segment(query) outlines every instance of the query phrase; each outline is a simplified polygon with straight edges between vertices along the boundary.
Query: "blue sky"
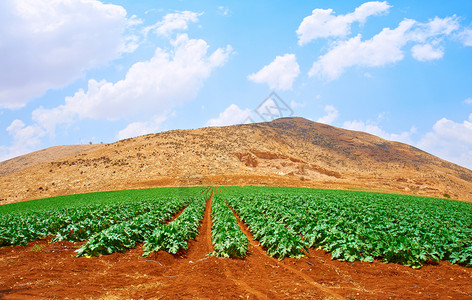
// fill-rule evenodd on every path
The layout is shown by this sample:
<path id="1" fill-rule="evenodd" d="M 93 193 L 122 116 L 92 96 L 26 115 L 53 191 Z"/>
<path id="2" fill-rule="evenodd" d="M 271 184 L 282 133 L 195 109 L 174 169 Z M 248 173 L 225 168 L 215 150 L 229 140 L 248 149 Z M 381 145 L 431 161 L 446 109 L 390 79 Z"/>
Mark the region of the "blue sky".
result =
<path id="1" fill-rule="evenodd" d="M 281 99 L 295 115 L 344 128 L 365 131 L 390 140 L 405 142 L 472 170 L 472 1 L 256 1 L 108 1 L 86 0 L 64 1 L 28 0 L 4 0 L 0 5 L 0 161 L 54 145 L 112 142 L 120 139 L 160 131 L 225 125 L 264 120 L 257 112 L 265 111 Z M 274 91 L 280 99 L 266 98 Z"/>

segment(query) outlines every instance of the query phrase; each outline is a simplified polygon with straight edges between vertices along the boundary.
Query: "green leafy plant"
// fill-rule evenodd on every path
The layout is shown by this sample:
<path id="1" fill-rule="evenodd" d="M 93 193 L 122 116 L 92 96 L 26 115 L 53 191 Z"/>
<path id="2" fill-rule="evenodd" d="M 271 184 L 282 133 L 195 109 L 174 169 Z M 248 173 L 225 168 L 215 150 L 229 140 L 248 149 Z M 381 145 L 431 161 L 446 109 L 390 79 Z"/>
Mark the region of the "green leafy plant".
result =
<path id="1" fill-rule="evenodd" d="M 143 248 L 144 252 L 143 256 L 147 256 L 151 253 L 163 250 L 175 254 L 181 249 L 187 249 L 187 241 L 190 239 L 194 239 L 198 234 L 198 228 L 203 218 L 206 204 L 206 198 L 202 196 L 193 200 L 183 212 L 172 222 L 168 224 L 155 227 L 151 233 L 146 236 Z"/>
<path id="2" fill-rule="evenodd" d="M 213 198 L 212 209 L 212 213 L 211 213 L 213 225 L 212 226 L 212 237 L 213 251 L 211 254 L 218 257 L 236 257 L 243 258 L 247 255 L 249 242 L 245 234 L 241 230 L 235 217 L 221 195 L 215 195 Z"/>
<path id="3" fill-rule="evenodd" d="M 331 253 L 332 258 L 345 261 L 369 261 L 379 259 L 386 263 L 394 262 L 417 268 L 427 261 L 447 260 L 451 263 L 472 266 L 472 204 L 452 200 L 360 192 L 290 188 L 256 187 L 225 187 L 224 194 L 215 195 L 212 207 L 212 229 L 213 255 L 225 257 L 244 257 L 248 252 L 248 240 L 241 231 L 231 210 L 235 211 L 269 255 L 282 259 L 286 257 L 300 257 L 310 248 L 321 248 Z M 144 242 L 145 255 L 162 250 L 174 253 L 187 248 L 188 240 L 196 237 L 205 210 L 208 188 L 165 188 L 144 190 L 96 193 L 50 198 L 0 206 L 0 246 L 25 245 L 29 242 L 51 235 L 55 236 L 53 240 L 86 241 L 77 251 L 77 256 L 86 256 L 106 254 L 135 247 L 137 243 Z M 183 207 L 187 207 L 172 223 L 166 224 Z M 39 248 L 34 245 L 32 252 Z"/>
<path id="4" fill-rule="evenodd" d="M 394 262 L 417 268 L 421 267 L 425 261 L 446 260 L 472 267 L 472 207 L 470 203 L 440 199 L 374 193 L 288 188 L 228 187 L 225 194 L 230 204 L 238 211 L 257 239 L 266 247 L 269 255 L 288 256 L 297 252 L 287 250 L 287 246 L 280 246 L 272 243 L 289 240 L 286 231 L 302 237 L 306 247 L 319 247 L 331 253 L 333 259 L 348 261 L 381 259 L 385 263 Z M 277 240 L 271 236 L 281 236 Z"/>

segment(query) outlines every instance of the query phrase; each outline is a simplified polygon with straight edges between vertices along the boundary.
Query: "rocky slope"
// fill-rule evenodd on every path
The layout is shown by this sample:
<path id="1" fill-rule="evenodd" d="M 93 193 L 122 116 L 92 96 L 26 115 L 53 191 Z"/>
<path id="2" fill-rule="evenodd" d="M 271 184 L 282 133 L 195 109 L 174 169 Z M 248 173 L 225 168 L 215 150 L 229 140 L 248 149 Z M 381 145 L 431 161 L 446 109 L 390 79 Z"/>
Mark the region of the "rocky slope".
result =
<path id="1" fill-rule="evenodd" d="M 273 185 L 376 190 L 442 197 L 447 193 L 453 198 L 472 201 L 472 171 L 440 159 L 418 149 L 402 143 L 388 141 L 366 133 L 347 130 L 313 122 L 302 118 L 283 118 L 271 122 L 187 130 L 177 130 L 143 136 L 100 146 L 66 157 L 62 156 L 0 177 L 0 204 L 50 196 L 95 191 L 166 186 L 201 185 Z M 4 172 L 0 163 L 0 174 Z"/>
<path id="2" fill-rule="evenodd" d="M 89 150 L 102 146 L 103 145 L 90 145 L 71 145 L 57 146 L 33 152 L 29 154 L 13 158 L 6 161 L 0 162 L 0 176 L 18 172 L 43 163 L 52 161 L 83 152 Z"/>

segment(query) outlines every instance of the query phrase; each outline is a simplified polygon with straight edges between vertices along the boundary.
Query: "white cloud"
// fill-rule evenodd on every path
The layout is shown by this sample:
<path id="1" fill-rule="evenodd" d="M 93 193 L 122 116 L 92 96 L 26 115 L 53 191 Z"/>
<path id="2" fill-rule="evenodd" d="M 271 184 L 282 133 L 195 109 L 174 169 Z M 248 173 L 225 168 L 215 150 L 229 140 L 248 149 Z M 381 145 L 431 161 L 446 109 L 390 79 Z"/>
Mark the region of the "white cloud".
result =
<path id="1" fill-rule="evenodd" d="M 391 6 L 386 2 L 375 1 L 373 2 L 367 2 L 356 8 L 354 12 L 344 15 L 335 16 L 333 9 L 316 9 L 312 11 L 312 15 L 305 17 L 297 30 L 297 34 L 299 39 L 299 45 L 304 45 L 317 38 L 336 37 L 344 37 L 350 33 L 351 24 L 355 22 L 364 23 L 369 16 L 380 15 L 388 12 L 388 11 Z"/>
<path id="2" fill-rule="evenodd" d="M 442 18 L 436 17 L 428 22 L 426 23 L 421 23 L 417 22 L 415 27 L 409 34 L 409 39 L 413 41 L 422 42 L 426 41 L 432 37 L 442 36 L 446 36 L 451 34 L 459 29 L 460 25 L 456 16 Z"/>
<path id="3" fill-rule="evenodd" d="M 440 59 L 444 56 L 444 51 L 442 47 L 434 47 L 430 44 L 426 44 L 422 45 L 419 44 L 412 47 L 412 55 L 416 60 L 424 62 L 425 61 Z"/>
<path id="4" fill-rule="evenodd" d="M 295 54 L 286 54 L 283 56 L 276 56 L 275 60 L 268 65 L 264 67 L 256 73 L 250 74 L 247 79 L 257 83 L 264 83 L 268 84 L 271 89 L 284 90 L 288 90 L 292 89 L 293 84 L 294 80 L 299 76 L 300 70 L 298 63 L 297 63 Z"/>
<path id="5" fill-rule="evenodd" d="M 344 72 L 346 68 L 354 66 L 382 66 L 386 64 L 395 62 L 403 59 L 403 53 L 401 49 L 409 40 L 404 36 L 412 27 L 416 22 L 412 20 L 403 20 L 396 29 L 385 28 L 371 39 L 363 42 L 360 34 L 346 41 L 337 42 L 333 48 L 327 53 L 319 58 L 313 65 L 309 73 L 309 76 L 317 75 L 328 80 L 332 80 L 336 79 Z"/>
<path id="6" fill-rule="evenodd" d="M 158 130 L 161 123 L 166 120 L 164 116 L 159 116 L 154 119 L 148 122 L 133 122 L 129 124 L 122 130 L 118 132 L 117 137 L 118 140 L 139 136 L 147 134 L 154 133 Z"/>
<path id="7" fill-rule="evenodd" d="M 463 103 L 466 104 L 472 104 L 472 98 L 468 98 L 464 100 Z"/>
<path id="8" fill-rule="evenodd" d="M 228 7 L 220 6 L 218 8 L 218 14 L 222 15 L 223 16 L 229 16 L 231 12 L 229 8 Z"/>
<path id="9" fill-rule="evenodd" d="M 472 46 L 472 28 L 466 28 L 461 32 L 457 35 L 457 36 L 462 43 L 466 46 Z"/>
<path id="10" fill-rule="evenodd" d="M 17 119 L 12 122 L 6 129 L 9 135 L 13 137 L 13 142 L 11 146 L 0 146 L 0 161 L 2 161 L 31 152 L 36 146 L 40 144 L 40 140 L 45 134 L 44 130 L 37 125 L 27 126 L 22 121 Z"/>
<path id="11" fill-rule="evenodd" d="M 448 36 L 459 29 L 460 25 L 456 16 L 442 18 L 436 17 L 427 23 L 417 23 L 415 28 L 408 34 L 408 39 L 416 42 L 420 42 L 421 44 L 414 45 L 411 49 L 413 58 L 419 61 L 425 61 L 441 59 L 444 55 L 444 48 L 440 44 L 442 41 L 444 36 Z"/>
<path id="12" fill-rule="evenodd" d="M 5 0 L 0 2 L 0 107 L 9 108 L 20 108 L 33 98 L 40 96 L 50 89 L 63 87 L 82 76 L 85 70 L 99 66 L 119 57 L 122 52 L 133 51 L 136 47 L 136 41 L 134 36 L 125 36 L 129 26 L 136 24 L 136 18 L 127 19 L 125 9 L 120 6 L 109 4 L 104 4 L 96 0 L 56 1 L 38 0 L 34 1 L 18 0 Z"/>
<path id="13" fill-rule="evenodd" d="M 377 123 L 369 120 L 367 122 L 355 120 L 353 121 L 348 121 L 344 122 L 342 127 L 346 129 L 366 132 L 382 138 L 388 140 L 393 141 L 404 142 L 402 143 L 412 144 L 411 136 L 417 132 L 416 127 L 412 126 L 409 131 L 402 132 L 398 134 L 394 133 L 389 133 L 380 128 Z"/>
<path id="14" fill-rule="evenodd" d="M 418 142 L 417 146 L 435 155 L 468 168 L 472 170 L 472 113 L 467 120 L 465 120 L 461 123 L 457 123 L 451 120 L 443 118 L 436 122 L 433 127 L 433 131 L 428 133 Z"/>
<path id="15" fill-rule="evenodd" d="M 154 25 L 144 28 L 145 35 L 150 31 L 154 31 L 157 35 L 164 36 L 169 36 L 176 31 L 183 31 L 188 29 L 188 23 L 194 23 L 198 22 L 198 18 L 204 13 L 199 13 L 188 11 L 180 11 L 182 12 L 170 13 L 164 16 L 162 21 L 159 22 Z"/>
<path id="16" fill-rule="evenodd" d="M 150 60 L 136 63 L 129 69 L 124 79 L 114 83 L 103 80 L 99 82 L 93 79 L 89 80 L 87 92 L 81 89 L 71 97 L 66 97 L 64 105 L 51 109 L 39 108 L 33 112 L 33 120 L 47 130 L 49 134 L 53 134 L 57 124 L 74 122 L 79 119 L 104 119 L 109 120 L 141 118 L 147 120 L 150 116 L 159 117 L 167 115 L 168 111 L 172 108 L 194 98 L 202 86 L 205 79 L 209 77 L 212 71 L 226 62 L 233 49 L 228 45 L 226 49 L 220 48 L 208 55 L 208 44 L 202 39 L 189 39 L 186 34 L 182 34 L 171 42 L 173 49 L 168 52 L 158 47 Z M 139 125 L 133 125 L 135 129 Z"/>
<path id="17" fill-rule="evenodd" d="M 326 113 L 326 115 L 318 119 L 317 122 L 321 123 L 330 124 L 336 120 L 338 118 L 339 114 L 338 110 L 333 106 L 331 105 L 326 105 L 324 109 Z"/>
<path id="18" fill-rule="evenodd" d="M 396 29 L 385 28 L 379 33 L 370 39 L 363 41 L 360 34 L 345 41 L 339 41 L 333 44 L 332 48 L 325 54 L 320 57 L 314 63 L 309 73 L 310 77 L 316 75 L 329 81 L 336 79 L 348 68 L 356 66 L 365 67 L 378 67 L 397 62 L 403 60 L 404 56 L 403 48 L 410 42 L 420 43 L 412 48 L 414 59 L 423 60 L 439 59 L 444 54 L 444 50 L 441 48 L 440 44 L 444 37 L 450 35 L 460 27 L 455 16 L 454 16 L 442 19 L 437 17 L 427 23 L 420 23 L 414 20 L 404 19 Z"/>
<path id="19" fill-rule="evenodd" d="M 230 125 L 239 124 L 243 123 L 246 119 L 250 118 L 251 113 L 250 109 L 241 110 L 236 104 L 231 104 L 226 110 L 219 114 L 219 117 L 211 119 L 206 123 L 206 126 L 225 126 Z"/>

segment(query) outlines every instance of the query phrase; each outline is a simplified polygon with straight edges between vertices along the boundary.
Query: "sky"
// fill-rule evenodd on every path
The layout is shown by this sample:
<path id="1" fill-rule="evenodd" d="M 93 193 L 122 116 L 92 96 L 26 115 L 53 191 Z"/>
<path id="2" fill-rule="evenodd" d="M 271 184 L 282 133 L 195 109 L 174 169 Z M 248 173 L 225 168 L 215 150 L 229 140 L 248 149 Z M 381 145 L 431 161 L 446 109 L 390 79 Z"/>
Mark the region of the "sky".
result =
<path id="1" fill-rule="evenodd" d="M 472 1 L 455 0 L 443 1 L 231 1 L 59 0 L 1 0 L 0 5 L 0 161 L 51 146 L 109 142 L 155 132 L 266 121 L 282 116 L 297 116 L 343 128 L 367 132 L 389 140 L 403 142 L 472 170 Z"/>

